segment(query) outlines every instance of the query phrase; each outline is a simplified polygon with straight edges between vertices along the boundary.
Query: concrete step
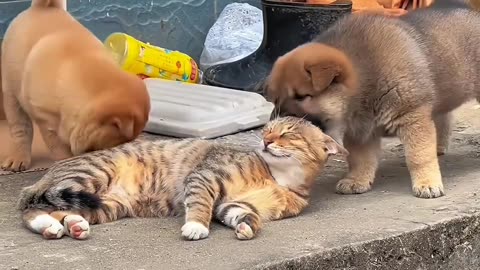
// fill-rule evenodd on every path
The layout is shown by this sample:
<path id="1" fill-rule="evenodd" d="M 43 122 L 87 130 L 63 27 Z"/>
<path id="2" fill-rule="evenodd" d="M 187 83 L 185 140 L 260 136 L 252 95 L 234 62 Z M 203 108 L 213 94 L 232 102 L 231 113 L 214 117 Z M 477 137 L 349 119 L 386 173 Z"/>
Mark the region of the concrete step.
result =
<path id="1" fill-rule="evenodd" d="M 54 241 L 47 241 L 23 228 L 14 205 L 21 187 L 31 184 L 40 178 L 43 172 L 0 176 L 0 269 L 227 269 L 480 269 L 480 168 L 479 164 L 480 146 L 477 135 L 455 133 L 450 153 L 441 159 L 441 163 L 447 196 L 436 199 L 418 199 L 411 194 L 409 177 L 398 141 L 394 140 L 385 141 L 385 151 L 378 178 L 372 191 L 365 194 L 348 196 L 335 194 L 334 185 L 347 169 L 344 160 L 331 159 L 326 170 L 317 183 L 310 207 L 299 217 L 268 223 L 258 237 L 251 241 L 240 241 L 235 239 L 233 231 L 215 223 L 208 239 L 195 242 L 182 241 L 180 233 L 182 218 L 150 219 L 126 219 L 113 223 L 93 226 L 91 238 L 85 241 L 75 241 L 67 237 Z M 258 135 L 253 131 L 218 139 L 223 142 L 242 145 L 258 143 Z"/>

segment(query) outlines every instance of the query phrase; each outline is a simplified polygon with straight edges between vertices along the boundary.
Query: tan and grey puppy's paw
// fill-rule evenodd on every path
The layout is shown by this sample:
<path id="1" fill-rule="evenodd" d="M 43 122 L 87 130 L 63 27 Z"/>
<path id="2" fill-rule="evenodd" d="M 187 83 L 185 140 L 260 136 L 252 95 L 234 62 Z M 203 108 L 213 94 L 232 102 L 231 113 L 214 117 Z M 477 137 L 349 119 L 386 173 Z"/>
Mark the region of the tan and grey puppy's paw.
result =
<path id="1" fill-rule="evenodd" d="M 444 196 L 445 194 L 443 185 L 441 181 L 421 181 L 418 183 L 416 183 L 412 185 L 413 192 L 416 197 L 429 199 L 427 198 L 436 198 Z"/>
<path id="2" fill-rule="evenodd" d="M 353 179 L 345 178 L 337 182 L 336 187 L 336 192 L 340 194 L 361 194 L 370 191 L 372 188 L 372 183 L 368 181 L 358 181 Z"/>

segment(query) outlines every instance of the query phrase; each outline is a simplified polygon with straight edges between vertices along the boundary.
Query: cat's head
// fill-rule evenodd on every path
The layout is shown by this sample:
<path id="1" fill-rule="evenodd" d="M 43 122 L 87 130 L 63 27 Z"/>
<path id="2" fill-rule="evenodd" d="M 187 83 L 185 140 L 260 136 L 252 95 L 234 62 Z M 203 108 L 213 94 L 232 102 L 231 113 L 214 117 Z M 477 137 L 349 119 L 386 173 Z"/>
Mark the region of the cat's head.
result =
<path id="1" fill-rule="evenodd" d="M 287 160 L 294 161 L 305 170 L 305 172 L 314 176 L 319 173 L 330 155 L 334 155 L 341 154 L 348 155 L 348 151 L 328 135 L 324 134 L 319 128 L 305 119 L 288 116 L 274 119 L 267 123 L 262 130 L 262 139 L 259 152 L 266 159 L 267 163 L 275 163 L 280 164 L 284 162 L 288 164 Z"/>

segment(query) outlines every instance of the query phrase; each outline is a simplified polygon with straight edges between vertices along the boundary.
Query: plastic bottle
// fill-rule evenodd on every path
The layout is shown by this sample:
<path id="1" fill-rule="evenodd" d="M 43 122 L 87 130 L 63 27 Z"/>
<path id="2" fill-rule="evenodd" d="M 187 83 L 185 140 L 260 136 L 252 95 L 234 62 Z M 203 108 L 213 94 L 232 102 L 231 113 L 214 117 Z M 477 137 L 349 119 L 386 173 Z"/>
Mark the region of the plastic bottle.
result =
<path id="1" fill-rule="evenodd" d="M 197 63 L 189 56 L 178 51 L 173 51 L 148 44 L 138 40 L 133 37 L 123 33 L 113 33 L 105 39 L 104 44 L 114 55 L 114 56 L 123 69 L 143 77 L 158 78 L 193 83 L 199 83 L 201 75 Z"/>

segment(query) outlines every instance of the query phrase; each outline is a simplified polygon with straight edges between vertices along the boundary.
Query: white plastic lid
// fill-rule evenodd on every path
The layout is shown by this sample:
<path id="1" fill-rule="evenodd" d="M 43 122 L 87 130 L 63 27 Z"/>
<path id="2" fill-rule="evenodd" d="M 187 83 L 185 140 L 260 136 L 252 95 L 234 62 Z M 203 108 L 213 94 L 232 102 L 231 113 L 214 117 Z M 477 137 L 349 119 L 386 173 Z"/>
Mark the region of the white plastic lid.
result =
<path id="1" fill-rule="evenodd" d="M 258 127 L 267 123 L 274 108 L 273 104 L 266 101 L 264 97 L 256 93 L 229 89 L 198 84 L 194 84 L 157 79 L 144 79 L 151 98 L 151 111 L 145 131 L 152 133 L 176 137 L 195 137 L 208 139 L 226 135 Z"/>

